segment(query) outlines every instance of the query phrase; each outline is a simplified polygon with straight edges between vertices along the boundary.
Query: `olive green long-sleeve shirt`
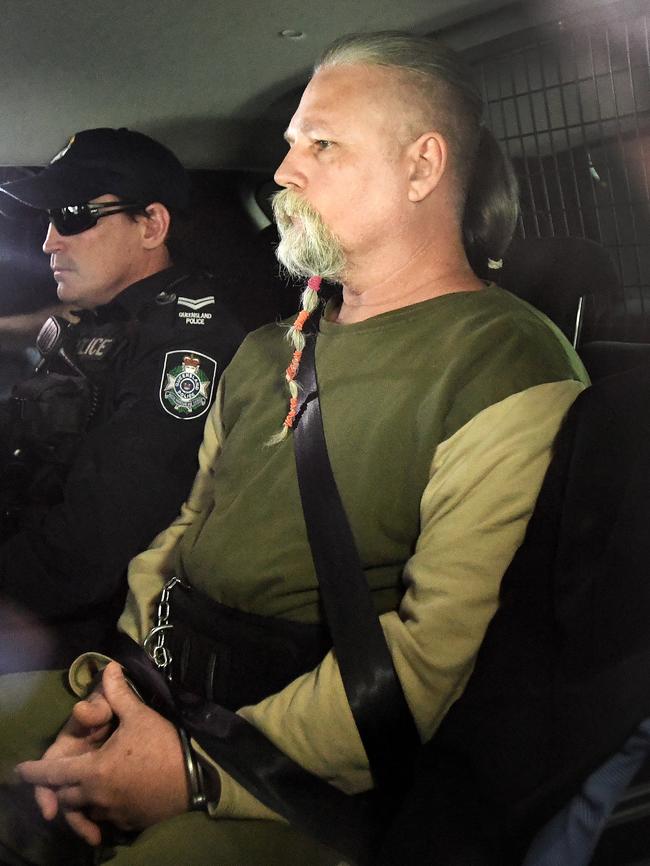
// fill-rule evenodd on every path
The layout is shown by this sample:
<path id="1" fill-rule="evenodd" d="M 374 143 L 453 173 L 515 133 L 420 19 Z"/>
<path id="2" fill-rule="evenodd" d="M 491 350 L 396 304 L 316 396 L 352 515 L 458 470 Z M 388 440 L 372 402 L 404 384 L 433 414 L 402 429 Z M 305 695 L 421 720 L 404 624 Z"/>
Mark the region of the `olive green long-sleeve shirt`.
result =
<path id="1" fill-rule="evenodd" d="M 553 440 L 565 411 L 588 381 L 585 371 L 568 343 L 540 313 L 493 285 L 478 292 L 445 295 L 347 326 L 323 320 L 316 353 L 322 413 L 331 462 L 398 675 L 423 741 L 430 739 L 450 706 L 462 694 L 490 619 L 497 609 L 500 580 L 521 541 L 550 458 Z M 200 452 L 200 471 L 180 518 L 130 565 L 130 595 L 119 625 L 140 642 L 150 628 L 163 581 L 175 572 L 223 604 L 259 614 L 313 622 L 318 618 L 318 589 L 299 498 L 291 438 L 277 446 L 265 446 L 286 415 L 287 393 L 283 374 L 291 353 L 280 326 L 270 325 L 249 336 L 224 375 Z M 368 763 L 345 696 L 334 652 L 330 652 L 319 666 L 256 705 L 238 711 L 293 759 L 348 793 L 371 787 Z M 214 814 L 244 817 L 269 817 L 272 813 L 222 771 L 222 796 Z"/>

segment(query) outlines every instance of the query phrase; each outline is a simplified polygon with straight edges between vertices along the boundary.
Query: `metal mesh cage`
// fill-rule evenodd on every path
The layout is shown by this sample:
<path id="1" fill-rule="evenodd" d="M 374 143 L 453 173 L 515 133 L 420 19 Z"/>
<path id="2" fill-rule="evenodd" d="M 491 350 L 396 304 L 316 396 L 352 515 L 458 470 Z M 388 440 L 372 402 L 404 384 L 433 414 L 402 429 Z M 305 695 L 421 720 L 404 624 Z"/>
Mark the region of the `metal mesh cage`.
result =
<path id="1" fill-rule="evenodd" d="M 650 62 L 648 12 L 645 4 L 625 0 L 608 7 L 597 21 L 593 15 L 536 29 L 482 49 L 480 56 L 470 57 L 478 73 L 487 109 L 487 121 L 515 165 L 521 185 L 522 209 L 519 231 L 523 237 L 579 236 L 598 241 L 609 250 L 621 276 L 622 294 L 606 324 L 605 338 L 650 341 L 650 201 L 648 180 L 650 155 Z"/>

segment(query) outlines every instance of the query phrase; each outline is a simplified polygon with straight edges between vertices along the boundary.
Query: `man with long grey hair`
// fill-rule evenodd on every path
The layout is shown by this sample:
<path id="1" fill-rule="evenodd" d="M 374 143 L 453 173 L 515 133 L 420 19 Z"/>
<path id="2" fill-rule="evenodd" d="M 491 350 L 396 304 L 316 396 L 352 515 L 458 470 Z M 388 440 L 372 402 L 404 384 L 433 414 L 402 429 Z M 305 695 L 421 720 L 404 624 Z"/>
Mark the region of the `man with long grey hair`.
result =
<path id="1" fill-rule="evenodd" d="M 88 653 L 68 673 L 73 694 L 64 692 L 54 674 L 46 675 L 27 699 L 24 683 L 0 682 L 2 705 L 16 708 L 1 752 L 7 771 L 0 830 L 2 859 L 10 863 L 86 863 L 91 846 L 101 848 L 102 862 L 121 864 L 330 864 L 377 859 L 378 830 L 390 817 L 399 787 L 400 750 L 432 740 L 452 704 L 461 699 L 486 630 L 498 607 L 501 576 L 521 543 L 562 416 L 586 383 L 584 370 L 565 339 L 536 311 L 476 275 L 470 263 L 489 258 L 497 266 L 516 222 L 516 186 L 492 136 L 481 125 L 481 99 L 458 56 L 431 39 L 391 33 L 345 37 L 324 53 L 285 132 L 290 149 L 275 176 L 283 191 L 274 202 L 280 233 L 279 257 L 289 271 L 308 277 L 301 312 L 289 328 L 290 348 L 275 324 L 248 337 L 225 375 L 200 448 L 200 472 L 179 519 L 130 565 L 130 590 L 114 655 L 125 667 Z M 308 539 L 319 535 L 319 526 L 306 525 L 297 484 L 293 439 L 300 433 L 305 356 L 313 341 L 327 449 L 360 562 L 372 612 L 347 611 L 361 632 L 367 618 L 383 667 L 370 670 L 369 688 L 351 688 L 348 650 L 323 599 Z M 323 278 L 339 286 L 313 331 Z M 11 783 L 9 770 L 20 759 L 21 790 Z M 396 737 L 395 716 L 409 740 Z M 138 648 L 145 644 L 159 671 Z"/>

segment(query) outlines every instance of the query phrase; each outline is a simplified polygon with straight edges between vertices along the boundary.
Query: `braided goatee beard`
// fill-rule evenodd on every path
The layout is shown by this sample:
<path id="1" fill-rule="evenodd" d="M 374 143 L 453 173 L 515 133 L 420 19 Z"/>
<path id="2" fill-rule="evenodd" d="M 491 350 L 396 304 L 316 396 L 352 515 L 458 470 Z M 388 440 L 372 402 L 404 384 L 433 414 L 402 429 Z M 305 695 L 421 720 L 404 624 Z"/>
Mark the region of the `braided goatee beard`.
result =
<path id="1" fill-rule="evenodd" d="M 346 268 L 346 257 L 339 241 L 325 224 L 317 211 L 292 189 L 284 189 L 273 197 L 272 204 L 274 215 L 281 239 L 275 255 L 290 275 L 297 277 L 307 277 L 317 275 L 334 282 L 341 281 Z"/>

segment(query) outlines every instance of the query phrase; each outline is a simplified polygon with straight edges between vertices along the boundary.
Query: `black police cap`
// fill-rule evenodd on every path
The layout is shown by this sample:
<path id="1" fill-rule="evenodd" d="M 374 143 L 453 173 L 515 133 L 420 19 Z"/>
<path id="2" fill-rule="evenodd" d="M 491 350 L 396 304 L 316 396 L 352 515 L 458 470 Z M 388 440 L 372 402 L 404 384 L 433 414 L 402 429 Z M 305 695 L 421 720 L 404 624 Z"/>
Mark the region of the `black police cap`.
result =
<path id="1" fill-rule="evenodd" d="M 162 203 L 170 209 L 185 210 L 189 204 L 189 178 L 181 163 L 169 149 L 146 135 L 129 129 L 98 128 L 77 132 L 45 169 L 35 175 L 0 185 L 0 210 L 6 213 L 23 211 L 24 206 L 43 210 L 85 203 L 106 193 L 147 205 L 155 201 Z"/>

